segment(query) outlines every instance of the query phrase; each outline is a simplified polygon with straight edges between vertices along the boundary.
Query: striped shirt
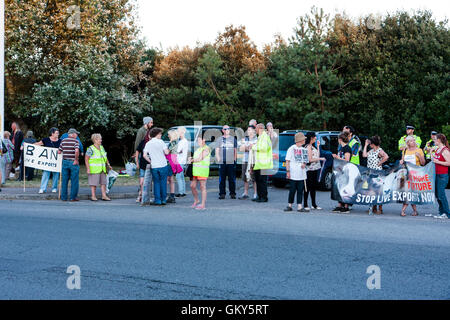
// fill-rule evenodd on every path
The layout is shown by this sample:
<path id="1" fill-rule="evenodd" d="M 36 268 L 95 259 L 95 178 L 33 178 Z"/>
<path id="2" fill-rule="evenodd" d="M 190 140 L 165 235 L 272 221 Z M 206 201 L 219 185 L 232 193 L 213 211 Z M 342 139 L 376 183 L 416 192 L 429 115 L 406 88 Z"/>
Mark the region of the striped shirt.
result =
<path id="1" fill-rule="evenodd" d="M 75 161 L 75 153 L 76 149 L 79 149 L 79 144 L 78 140 L 74 138 L 68 137 L 61 141 L 59 148 L 63 155 L 63 160 L 68 160 Z"/>
<path id="2" fill-rule="evenodd" d="M 14 159 L 14 146 L 12 142 L 8 139 L 4 139 L 3 142 L 7 150 L 7 152 L 2 155 L 5 159 L 6 163 L 11 163 Z"/>

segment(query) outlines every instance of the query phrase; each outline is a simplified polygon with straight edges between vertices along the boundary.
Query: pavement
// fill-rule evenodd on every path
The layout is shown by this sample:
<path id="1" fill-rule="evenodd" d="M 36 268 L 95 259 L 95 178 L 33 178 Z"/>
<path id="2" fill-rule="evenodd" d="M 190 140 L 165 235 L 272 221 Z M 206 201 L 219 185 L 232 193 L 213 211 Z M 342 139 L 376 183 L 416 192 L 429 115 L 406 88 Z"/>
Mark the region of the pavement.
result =
<path id="1" fill-rule="evenodd" d="M 286 213 L 282 211 L 286 204 L 288 189 L 269 188 L 269 203 L 257 203 L 247 200 L 217 199 L 217 181 L 208 181 L 207 211 L 191 210 L 192 195 L 177 199 L 177 203 L 161 207 L 141 207 L 132 199 L 120 199 L 109 202 L 82 201 L 75 203 L 40 200 L 18 200 L 0 201 L 0 299 L 264 299 L 450 299 L 450 221 L 425 217 L 424 213 L 436 213 L 436 206 L 419 206 L 420 217 L 412 217 L 408 207 L 408 217 L 400 217 L 400 204 L 384 205 L 384 215 L 367 215 L 365 207 L 357 206 L 348 214 L 336 214 L 329 212 L 335 205 L 328 192 L 318 192 L 318 203 L 324 210 L 307 213 Z M 80 289 L 71 290 L 67 288 L 68 267 L 73 265 L 80 267 Z M 371 265 L 380 269 L 380 289 L 368 289 Z"/>

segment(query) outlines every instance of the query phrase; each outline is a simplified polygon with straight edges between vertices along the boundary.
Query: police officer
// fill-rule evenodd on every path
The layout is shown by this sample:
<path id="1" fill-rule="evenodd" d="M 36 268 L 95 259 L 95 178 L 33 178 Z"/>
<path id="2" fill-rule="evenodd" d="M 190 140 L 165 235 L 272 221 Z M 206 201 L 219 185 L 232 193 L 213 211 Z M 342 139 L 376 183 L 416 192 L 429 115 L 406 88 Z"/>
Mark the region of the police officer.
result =
<path id="1" fill-rule="evenodd" d="M 437 133 L 436 131 L 432 131 L 431 134 L 431 138 L 426 144 L 424 148 L 424 151 L 427 163 L 428 162 L 430 162 L 435 153 L 438 148 L 435 143 Z"/>
<path id="2" fill-rule="evenodd" d="M 398 149 L 401 151 L 405 150 L 407 148 L 405 140 L 407 136 L 413 136 L 416 142 L 418 148 L 420 148 L 422 140 L 421 139 L 419 136 L 414 135 L 414 130 L 416 129 L 412 126 L 407 124 L 406 129 L 406 135 L 405 135 L 402 137 L 400 139 L 398 143 Z"/>

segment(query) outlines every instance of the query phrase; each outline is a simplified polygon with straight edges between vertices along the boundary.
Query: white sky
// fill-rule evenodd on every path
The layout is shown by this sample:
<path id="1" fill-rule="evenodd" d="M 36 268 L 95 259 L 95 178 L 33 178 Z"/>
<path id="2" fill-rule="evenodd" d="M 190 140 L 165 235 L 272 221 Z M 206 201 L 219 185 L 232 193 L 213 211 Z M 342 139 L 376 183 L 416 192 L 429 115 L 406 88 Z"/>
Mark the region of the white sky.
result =
<path id="1" fill-rule="evenodd" d="M 323 8 L 326 13 L 332 14 L 343 11 L 353 18 L 371 13 L 383 15 L 394 12 L 398 9 L 404 9 L 408 11 L 415 9 L 423 9 L 432 10 L 434 18 L 440 21 L 450 17 L 450 1 L 442 0 L 345 0 L 318 0 L 314 1 L 308 0 L 179 0 L 157 1 L 153 0 L 136 0 L 138 7 L 139 23 L 142 28 L 142 35 L 146 40 L 149 46 L 161 48 L 165 51 L 174 46 L 182 47 L 187 45 L 194 47 L 197 43 L 214 42 L 218 34 L 223 31 L 227 25 L 244 25 L 251 40 L 261 48 L 264 44 L 272 42 L 275 34 L 280 34 L 286 40 L 293 35 L 293 29 L 296 25 L 298 17 L 310 12 L 310 8 L 314 5 Z"/>

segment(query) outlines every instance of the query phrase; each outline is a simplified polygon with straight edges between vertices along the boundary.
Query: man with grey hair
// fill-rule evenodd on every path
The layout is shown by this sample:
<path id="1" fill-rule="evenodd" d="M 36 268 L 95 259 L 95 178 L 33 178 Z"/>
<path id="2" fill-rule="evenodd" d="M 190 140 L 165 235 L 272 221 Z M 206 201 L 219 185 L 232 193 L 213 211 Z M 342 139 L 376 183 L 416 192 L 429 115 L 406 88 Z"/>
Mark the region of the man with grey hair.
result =
<path id="1" fill-rule="evenodd" d="M 146 135 L 148 130 L 150 130 L 153 125 L 153 119 L 150 117 L 148 116 L 143 118 L 143 126 L 138 130 L 135 142 L 134 150 L 135 152 L 142 140 L 144 140 L 145 136 Z"/>
<path id="2" fill-rule="evenodd" d="M 253 119 L 249 121 L 249 126 L 254 126 L 256 129 L 257 123 L 258 122 L 254 119 Z"/>

